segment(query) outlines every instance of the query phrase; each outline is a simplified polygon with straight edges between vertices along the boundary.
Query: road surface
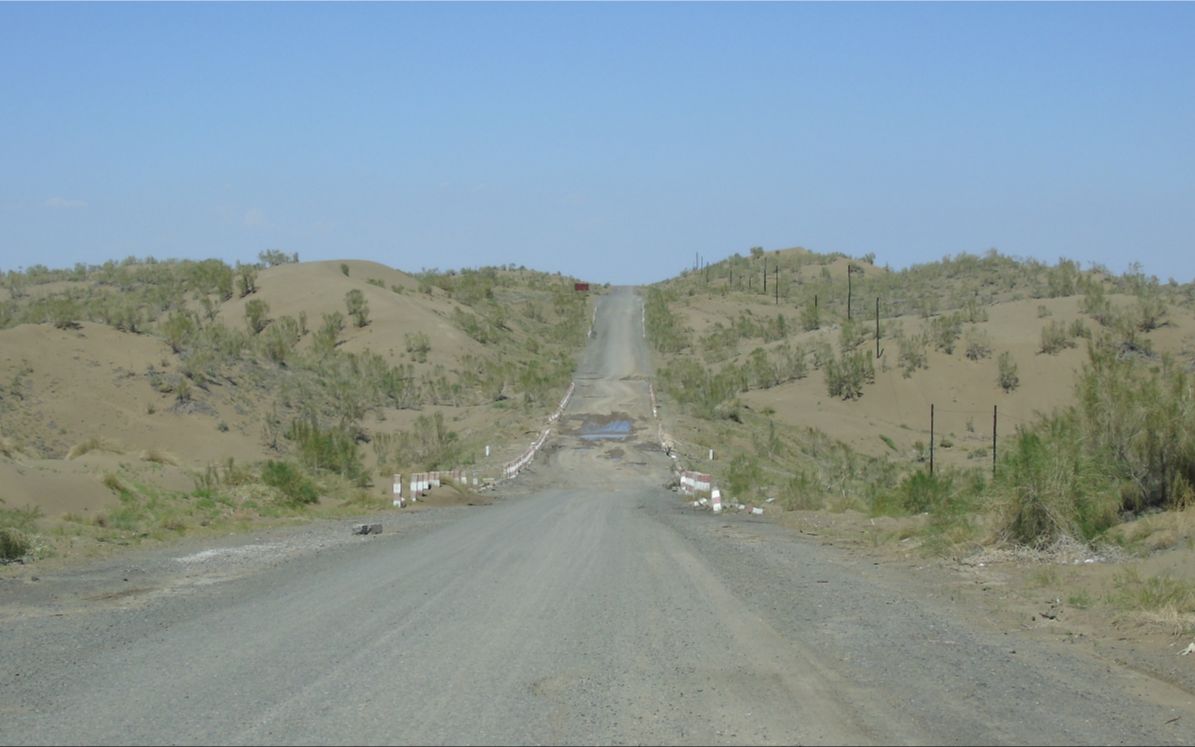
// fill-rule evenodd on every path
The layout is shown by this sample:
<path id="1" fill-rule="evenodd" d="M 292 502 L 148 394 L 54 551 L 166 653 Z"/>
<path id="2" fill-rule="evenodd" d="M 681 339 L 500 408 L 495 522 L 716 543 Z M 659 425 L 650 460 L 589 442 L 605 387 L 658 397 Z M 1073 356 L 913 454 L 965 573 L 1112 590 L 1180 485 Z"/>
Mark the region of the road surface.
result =
<path id="1" fill-rule="evenodd" d="M 966 621 L 944 596 L 928 595 L 893 572 L 812 542 L 760 518 L 695 512 L 666 487 L 672 462 L 658 448 L 645 380 L 649 363 L 641 329 L 641 300 L 631 289 L 617 289 L 600 300 L 594 334 L 579 366 L 577 392 L 547 448 L 493 505 L 393 516 L 382 536 L 329 541 L 319 552 L 294 552 L 283 562 L 250 562 L 280 543 L 243 537 L 244 547 L 158 551 L 131 568 L 119 564 L 0 584 L 0 743 L 598 744 L 867 743 L 962 744 L 1193 743 L 1195 714 L 1191 694 L 1074 653 Z"/>

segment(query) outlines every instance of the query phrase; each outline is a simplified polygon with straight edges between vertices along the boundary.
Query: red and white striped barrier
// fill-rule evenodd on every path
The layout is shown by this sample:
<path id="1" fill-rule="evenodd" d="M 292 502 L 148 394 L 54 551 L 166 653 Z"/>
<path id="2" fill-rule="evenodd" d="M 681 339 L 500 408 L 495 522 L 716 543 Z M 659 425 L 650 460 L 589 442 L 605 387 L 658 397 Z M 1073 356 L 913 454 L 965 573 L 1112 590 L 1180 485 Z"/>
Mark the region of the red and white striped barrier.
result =
<path id="1" fill-rule="evenodd" d="M 514 477 L 533 460 L 535 455 L 544 444 L 551 432 L 551 427 L 562 415 L 575 391 L 575 382 L 571 382 L 556 410 L 548 417 L 548 428 L 542 431 L 537 439 L 519 457 L 503 466 L 503 475 L 507 480 Z"/>
<path id="2" fill-rule="evenodd" d="M 417 502 L 418 497 L 426 496 L 430 489 L 442 486 L 446 480 L 451 480 L 453 484 L 468 487 L 471 483 L 473 487 L 479 486 L 480 480 L 477 472 L 473 471 L 471 475 L 463 468 L 459 467 L 451 470 L 412 473 L 409 478 L 407 495 L 411 504 Z M 395 474 L 393 478 L 393 505 L 397 507 L 403 507 L 407 502 L 402 493 L 403 480 L 401 474 Z"/>
<path id="3" fill-rule="evenodd" d="M 711 475 L 704 473 L 689 471 L 682 471 L 680 482 L 681 489 L 685 494 L 690 495 L 697 493 L 709 493 L 712 489 L 712 479 Z"/>

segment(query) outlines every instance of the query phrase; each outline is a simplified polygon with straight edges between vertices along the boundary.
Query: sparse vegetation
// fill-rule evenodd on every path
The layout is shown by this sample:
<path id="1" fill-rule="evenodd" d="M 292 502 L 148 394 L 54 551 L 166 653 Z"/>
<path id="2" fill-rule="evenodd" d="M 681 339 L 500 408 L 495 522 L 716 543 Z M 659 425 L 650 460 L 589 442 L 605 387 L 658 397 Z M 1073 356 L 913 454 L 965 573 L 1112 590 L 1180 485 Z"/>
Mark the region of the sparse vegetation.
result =
<path id="1" fill-rule="evenodd" d="M 1010 352 L 1004 351 L 999 355 L 997 363 L 998 364 L 997 383 L 1005 392 L 1010 392 L 1015 390 L 1019 385 L 1018 367 Z"/>
<path id="2" fill-rule="evenodd" d="M 345 299 L 348 315 L 353 319 L 356 326 L 363 329 L 368 323 L 369 307 L 362 291 L 358 289 L 352 289 L 346 294 Z"/>

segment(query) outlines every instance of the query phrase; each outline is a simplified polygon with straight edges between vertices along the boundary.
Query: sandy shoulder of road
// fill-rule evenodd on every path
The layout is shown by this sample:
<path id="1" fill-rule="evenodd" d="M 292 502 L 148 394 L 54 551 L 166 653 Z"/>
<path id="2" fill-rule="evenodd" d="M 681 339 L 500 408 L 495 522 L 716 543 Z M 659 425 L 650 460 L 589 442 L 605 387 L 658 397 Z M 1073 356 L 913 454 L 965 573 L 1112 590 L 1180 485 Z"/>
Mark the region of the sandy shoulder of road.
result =
<path id="1" fill-rule="evenodd" d="M 1154 574 L 1187 576 L 1195 570 L 1195 551 L 1180 545 L 1144 559 L 1132 559 L 1106 551 L 1101 552 L 1076 544 L 1042 552 L 983 549 L 957 557 L 928 556 L 912 539 L 900 540 L 899 520 L 870 517 L 859 512 L 795 511 L 774 515 L 774 520 L 802 536 L 874 564 L 897 569 L 918 594 L 948 600 L 959 615 L 978 625 L 986 625 L 1064 647 L 1157 679 L 1195 695 L 1195 654 L 1182 654 L 1195 640 L 1190 621 L 1172 611 L 1131 609 L 1117 602 L 1127 578 L 1144 578 Z"/>

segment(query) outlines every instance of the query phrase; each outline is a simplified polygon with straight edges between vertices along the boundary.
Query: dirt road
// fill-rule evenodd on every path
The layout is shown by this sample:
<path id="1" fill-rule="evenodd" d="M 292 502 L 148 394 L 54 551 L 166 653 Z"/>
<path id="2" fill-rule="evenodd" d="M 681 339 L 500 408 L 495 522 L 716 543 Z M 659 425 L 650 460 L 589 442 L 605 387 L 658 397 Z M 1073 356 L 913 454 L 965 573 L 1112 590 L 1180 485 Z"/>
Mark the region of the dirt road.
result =
<path id="1" fill-rule="evenodd" d="M 134 556 L 108 565 L 0 584 L 0 742 L 9 743 L 874 743 L 1190 743 L 1195 741 L 1195 699 L 1189 693 L 1065 650 L 965 621 L 944 597 L 928 595 L 896 573 L 810 542 L 758 517 L 696 513 L 665 487 L 672 462 L 659 451 L 644 378 L 648 370 L 637 295 L 618 289 L 601 300 L 593 339 L 581 362 L 576 395 L 550 444 L 528 473 L 506 487 L 492 505 L 388 516 L 386 534 L 358 539 L 332 524 L 210 548 L 190 547 Z"/>

